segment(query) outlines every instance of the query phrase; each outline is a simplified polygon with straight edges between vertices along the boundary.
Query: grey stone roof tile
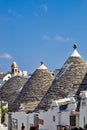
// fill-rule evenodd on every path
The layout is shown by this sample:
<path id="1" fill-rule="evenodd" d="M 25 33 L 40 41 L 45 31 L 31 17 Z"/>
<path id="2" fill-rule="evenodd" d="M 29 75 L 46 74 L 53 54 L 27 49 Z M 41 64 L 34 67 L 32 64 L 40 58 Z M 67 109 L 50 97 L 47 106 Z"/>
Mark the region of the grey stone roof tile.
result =
<path id="1" fill-rule="evenodd" d="M 28 79 L 23 77 L 17 76 L 10 78 L 0 89 L 1 95 L 1 99 L 5 101 L 9 101 L 8 102 L 9 105 L 13 103 L 11 102 L 15 102 L 14 101 L 20 92 L 23 87 L 23 86 L 27 80 Z"/>
<path id="2" fill-rule="evenodd" d="M 70 95 L 74 95 L 79 91 L 80 94 L 80 90 L 84 90 L 85 88 L 86 87 L 87 90 L 87 81 L 84 82 L 86 82 L 86 86 L 85 86 L 83 84 L 83 86 L 81 84 L 82 82 L 84 78 L 87 71 L 87 63 L 80 57 L 69 57 L 69 58 L 65 63 L 56 77 L 54 81 L 47 92 L 46 93 L 44 97 L 42 99 L 36 109 L 36 110 L 40 110 L 40 109 L 44 110 L 48 110 L 53 100 L 55 100 L 65 97 L 69 94 Z M 80 85 L 82 86 L 81 88 L 80 87 L 79 89 Z M 86 78 L 87 80 L 87 77 Z"/>
<path id="3" fill-rule="evenodd" d="M 22 90 L 13 104 L 10 108 L 9 111 L 18 111 L 23 109 L 25 111 L 33 111 L 39 103 L 44 95 L 47 91 L 50 86 L 51 85 L 54 78 L 52 74 L 47 70 L 49 69 L 36 69 L 36 70 L 31 76 L 24 86 Z"/>

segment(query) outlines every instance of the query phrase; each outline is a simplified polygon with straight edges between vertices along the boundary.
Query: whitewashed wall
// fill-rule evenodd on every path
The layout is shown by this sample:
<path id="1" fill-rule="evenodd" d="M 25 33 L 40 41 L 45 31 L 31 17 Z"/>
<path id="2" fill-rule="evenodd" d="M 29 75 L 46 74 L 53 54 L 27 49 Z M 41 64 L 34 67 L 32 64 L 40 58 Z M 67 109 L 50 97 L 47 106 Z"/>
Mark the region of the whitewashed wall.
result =
<path id="1" fill-rule="evenodd" d="M 28 124 L 28 118 L 25 112 L 16 112 L 12 113 L 12 118 L 19 120 L 18 121 L 18 130 L 21 130 L 22 123 L 24 123 L 26 130 L 27 130 Z"/>
<path id="2" fill-rule="evenodd" d="M 2 85 L 5 85 L 3 84 L 11 78 L 11 74 L 6 74 L 8 75 L 4 75 L 6 76 L 1 79 L 0 80 L 0 87 L 2 87 Z"/>
<path id="3" fill-rule="evenodd" d="M 39 124 L 39 129 L 48 130 L 57 130 L 56 123 L 57 125 L 58 119 L 57 112 L 53 110 L 49 109 L 49 111 L 45 112 L 40 112 L 39 117 L 39 119 L 43 119 L 44 120 L 44 124 L 43 125 Z M 53 121 L 53 116 L 55 116 L 55 121 Z"/>
<path id="4" fill-rule="evenodd" d="M 33 125 L 34 125 L 34 115 L 37 115 L 38 114 L 39 119 L 42 119 L 44 122 L 44 124 L 39 124 L 39 129 L 42 130 L 57 130 L 57 126 L 60 125 L 70 125 L 69 116 L 70 118 L 71 111 L 76 109 L 76 103 L 72 100 L 68 105 L 68 106 L 67 110 L 59 112 L 61 111 L 59 111 L 59 107 L 58 105 L 50 108 L 48 111 L 39 111 L 39 113 L 32 113 L 27 114 L 24 112 L 13 112 L 12 114 L 12 118 L 17 119 L 18 121 L 18 130 L 21 130 L 21 126 L 23 122 L 25 126 L 25 128 L 27 130 L 29 130 L 30 126 Z M 55 120 L 53 120 L 53 117 L 55 117 Z M 86 107 L 85 109 L 87 109 Z"/>
<path id="5" fill-rule="evenodd" d="M 54 109 L 50 108 L 47 112 L 44 111 L 40 112 L 39 117 L 39 118 L 44 120 L 44 124 L 42 126 L 40 123 L 39 128 L 42 130 L 57 130 L 57 125 L 64 125 L 62 126 L 68 125 L 69 127 L 70 123 L 70 122 L 69 118 L 71 113 L 71 111 L 76 109 L 76 105 L 75 100 L 74 101 L 72 97 L 70 104 L 69 102 L 68 107 L 66 111 L 63 111 L 59 112 L 59 106 L 56 106 L 52 108 Z M 53 121 L 53 116 L 55 116 L 55 121 Z"/>
<path id="6" fill-rule="evenodd" d="M 86 100 L 82 100 L 81 102 L 80 113 L 80 127 L 84 128 L 84 125 L 87 124 L 87 98 Z"/>
<path id="7" fill-rule="evenodd" d="M 11 74 L 7 74 L 3 79 L 3 81 L 7 81 L 11 78 Z"/>
<path id="8" fill-rule="evenodd" d="M 13 120 L 13 118 L 18 120 L 18 130 L 21 130 L 22 123 L 24 123 L 25 127 L 26 130 L 29 130 L 31 125 L 34 125 L 34 113 L 27 114 L 24 112 L 13 112 L 11 113 L 12 117 Z M 5 124 L 9 125 L 7 124 L 11 122 L 8 122 L 8 114 L 6 114 L 5 123 Z"/>

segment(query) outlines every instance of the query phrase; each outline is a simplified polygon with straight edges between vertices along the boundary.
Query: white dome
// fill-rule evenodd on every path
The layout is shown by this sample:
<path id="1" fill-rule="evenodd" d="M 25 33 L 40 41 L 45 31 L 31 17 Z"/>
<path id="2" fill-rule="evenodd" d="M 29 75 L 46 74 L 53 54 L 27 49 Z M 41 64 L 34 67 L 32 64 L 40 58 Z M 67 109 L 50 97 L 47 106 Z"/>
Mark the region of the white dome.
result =
<path id="1" fill-rule="evenodd" d="M 37 68 L 40 69 L 49 69 L 43 64 L 42 64 Z"/>
<path id="2" fill-rule="evenodd" d="M 72 54 L 71 57 L 81 57 L 77 50 L 75 49 Z"/>

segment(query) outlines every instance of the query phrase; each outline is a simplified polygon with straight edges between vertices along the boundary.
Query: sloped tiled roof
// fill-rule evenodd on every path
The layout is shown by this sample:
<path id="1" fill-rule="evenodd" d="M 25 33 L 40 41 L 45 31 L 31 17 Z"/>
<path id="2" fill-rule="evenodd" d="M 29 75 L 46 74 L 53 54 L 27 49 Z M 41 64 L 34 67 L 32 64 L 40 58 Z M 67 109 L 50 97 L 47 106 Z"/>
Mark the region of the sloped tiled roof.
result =
<path id="1" fill-rule="evenodd" d="M 44 95 L 52 83 L 52 82 L 54 78 L 52 74 L 48 71 L 47 67 L 43 64 L 41 64 L 39 68 L 35 70 L 35 71 L 31 76 L 24 86 L 22 90 L 13 104 L 9 111 L 20 111 L 18 110 L 23 109 L 25 111 L 33 111 L 41 100 Z"/>
<path id="2" fill-rule="evenodd" d="M 86 74 L 87 70 L 87 64 L 82 58 L 77 51 L 78 50 L 74 50 L 73 55 L 72 54 L 64 64 L 60 71 L 57 75 L 53 83 L 49 89 L 46 93 L 42 100 L 41 101 L 36 109 L 36 110 L 40 110 L 40 109 L 44 110 L 48 110 L 48 109 L 50 106 L 52 102 L 52 100 L 56 100 L 67 96 L 68 94 L 71 95 L 75 95 L 77 93 L 78 89 L 81 90 L 83 89 L 84 91 L 85 87 L 83 84 L 83 86 L 81 84 Z M 79 88 L 80 84 L 82 86 L 81 88 Z M 87 90 L 87 85 L 86 88 Z M 83 87 L 84 86 L 84 89 Z M 80 94 L 80 91 L 79 92 Z"/>
<path id="3" fill-rule="evenodd" d="M 26 78 L 18 76 L 14 76 L 16 77 L 13 77 L 6 82 L 1 88 L 0 90 L 1 94 L 1 99 L 5 101 L 8 101 L 9 106 L 13 101 L 14 103 L 14 101 L 23 87 L 23 86 L 27 80 Z"/>

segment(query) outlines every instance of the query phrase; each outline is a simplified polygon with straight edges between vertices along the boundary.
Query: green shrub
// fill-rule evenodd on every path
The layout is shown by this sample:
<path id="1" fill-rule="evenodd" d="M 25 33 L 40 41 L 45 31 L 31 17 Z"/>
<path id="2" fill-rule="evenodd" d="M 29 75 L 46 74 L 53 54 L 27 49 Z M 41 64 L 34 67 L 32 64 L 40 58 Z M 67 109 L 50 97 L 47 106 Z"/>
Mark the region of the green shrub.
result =
<path id="1" fill-rule="evenodd" d="M 1 123 L 4 123 L 5 119 L 5 113 L 7 113 L 7 108 L 5 108 L 1 107 Z"/>

